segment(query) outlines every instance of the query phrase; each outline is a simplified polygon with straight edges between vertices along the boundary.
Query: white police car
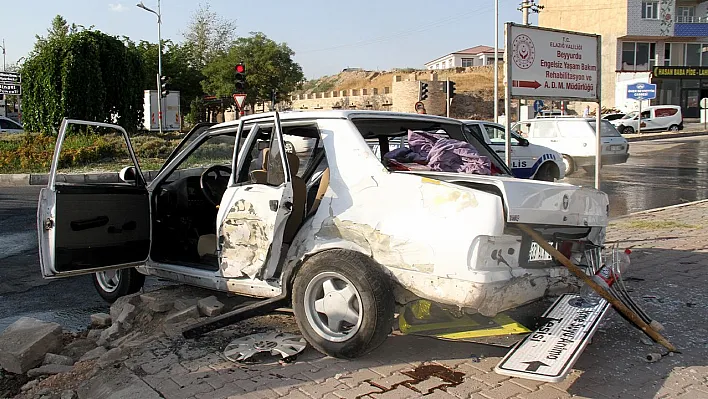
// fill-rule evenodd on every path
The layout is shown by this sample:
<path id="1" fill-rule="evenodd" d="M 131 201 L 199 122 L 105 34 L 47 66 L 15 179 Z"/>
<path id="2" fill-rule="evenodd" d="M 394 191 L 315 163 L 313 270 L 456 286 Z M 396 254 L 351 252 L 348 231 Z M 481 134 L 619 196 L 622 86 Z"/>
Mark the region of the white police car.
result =
<path id="1" fill-rule="evenodd" d="M 512 131 L 511 141 L 512 159 L 512 171 L 515 177 L 529 179 L 549 181 L 559 180 L 565 177 L 565 165 L 561 154 L 550 148 L 534 144 Z M 504 126 L 493 122 L 470 120 L 463 120 L 465 124 L 477 137 L 482 139 L 494 149 L 501 158 L 505 160 L 505 131 Z"/>

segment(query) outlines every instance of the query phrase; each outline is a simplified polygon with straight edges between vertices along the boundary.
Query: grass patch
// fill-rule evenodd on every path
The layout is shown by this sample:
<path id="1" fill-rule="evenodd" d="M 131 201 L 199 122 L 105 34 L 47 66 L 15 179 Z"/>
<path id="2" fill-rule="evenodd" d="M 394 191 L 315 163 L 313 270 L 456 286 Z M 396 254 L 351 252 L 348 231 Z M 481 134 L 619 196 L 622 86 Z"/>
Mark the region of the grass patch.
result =
<path id="1" fill-rule="evenodd" d="M 633 228 L 633 229 L 650 230 L 677 229 L 695 229 L 699 227 L 699 226 L 674 221 L 664 220 L 632 220 L 634 221 L 621 222 L 614 224 L 613 223 L 614 227 Z"/>

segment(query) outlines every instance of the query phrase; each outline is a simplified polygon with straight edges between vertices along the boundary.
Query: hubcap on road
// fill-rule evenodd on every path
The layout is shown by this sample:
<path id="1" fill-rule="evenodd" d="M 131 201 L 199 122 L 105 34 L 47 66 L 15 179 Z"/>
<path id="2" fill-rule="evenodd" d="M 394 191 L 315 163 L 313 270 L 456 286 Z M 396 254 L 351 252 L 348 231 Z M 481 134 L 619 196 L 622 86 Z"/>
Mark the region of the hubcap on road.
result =
<path id="1" fill-rule="evenodd" d="M 309 323 L 318 335 L 331 342 L 343 342 L 352 337 L 360 328 L 362 321 L 362 304 L 360 295 L 355 287 L 347 278 L 336 272 L 325 272 L 317 275 L 309 282 L 304 294 L 305 306 L 305 312 Z"/>
<path id="2" fill-rule="evenodd" d="M 110 271 L 97 272 L 96 275 L 97 281 L 99 285 L 104 291 L 109 293 L 113 292 L 117 289 L 120 282 L 120 270 L 112 270 Z"/>

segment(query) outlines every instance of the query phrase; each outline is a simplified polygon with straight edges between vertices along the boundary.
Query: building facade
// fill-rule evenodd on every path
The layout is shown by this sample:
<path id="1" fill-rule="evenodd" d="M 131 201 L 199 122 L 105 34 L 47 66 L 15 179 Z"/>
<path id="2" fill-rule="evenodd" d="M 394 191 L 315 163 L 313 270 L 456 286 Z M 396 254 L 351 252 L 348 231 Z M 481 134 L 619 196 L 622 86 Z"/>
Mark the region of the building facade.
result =
<path id="1" fill-rule="evenodd" d="M 539 16 L 539 26 L 560 29 L 592 33 L 601 35 L 602 45 L 602 99 L 604 107 L 613 107 L 625 111 L 636 110 L 639 105 L 637 101 L 626 99 L 626 85 L 640 82 L 657 84 L 657 98 L 650 103 L 681 105 L 686 118 L 697 118 L 699 114 L 699 103 L 701 98 L 708 97 L 708 1 L 690 0 L 599 0 L 595 2 L 576 0 L 540 0 L 544 7 Z"/>
<path id="2" fill-rule="evenodd" d="M 430 70 L 451 69 L 449 68 L 480 66 L 492 65 L 494 58 L 494 48 L 489 46 L 480 45 L 443 56 L 433 60 L 425 64 L 425 68 Z M 499 49 L 498 54 L 498 61 L 503 63 L 503 49 Z"/>

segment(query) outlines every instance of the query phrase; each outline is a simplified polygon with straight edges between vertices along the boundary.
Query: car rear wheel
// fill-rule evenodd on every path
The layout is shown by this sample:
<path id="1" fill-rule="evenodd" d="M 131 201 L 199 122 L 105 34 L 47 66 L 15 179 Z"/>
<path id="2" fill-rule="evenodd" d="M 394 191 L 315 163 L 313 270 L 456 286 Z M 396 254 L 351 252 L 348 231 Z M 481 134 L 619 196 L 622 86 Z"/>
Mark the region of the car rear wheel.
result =
<path id="1" fill-rule="evenodd" d="M 635 132 L 633 128 L 630 126 L 625 126 L 627 127 L 623 127 L 621 131 L 622 134 L 633 134 Z"/>
<path id="2" fill-rule="evenodd" d="M 680 130 L 678 125 L 672 125 L 669 127 L 669 131 L 674 132 L 678 132 Z"/>
<path id="3" fill-rule="evenodd" d="M 557 166 L 549 162 L 546 162 L 541 166 L 534 177 L 535 180 L 546 181 L 553 182 L 559 177 L 560 173 Z"/>
<path id="4" fill-rule="evenodd" d="M 571 174 L 575 171 L 575 165 L 573 159 L 568 155 L 563 154 L 563 160 L 565 167 L 566 170 L 565 175 L 567 176 Z"/>
<path id="5" fill-rule="evenodd" d="M 112 303 L 120 297 L 138 292 L 143 286 L 145 280 L 145 276 L 137 271 L 133 268 L 122 269 L 98 272 L 93 275 L 94 286 L 101 297 L 107 302 Z"/>
<path id="6" fill-rule="evenodd" d="M 371 351 L 381 345 L 391 331 L 395 303 L 391 291 L 388 277 L 382 274 L 367 256 L 359 253 L 341 250 L 330 250 L 315 255 L 306 261 L 295 277 L 292 294 L 293 308 L 298 326 L 304 337 L 314 348 L 323 353 L 337 358 L 355 358 Z"/>

